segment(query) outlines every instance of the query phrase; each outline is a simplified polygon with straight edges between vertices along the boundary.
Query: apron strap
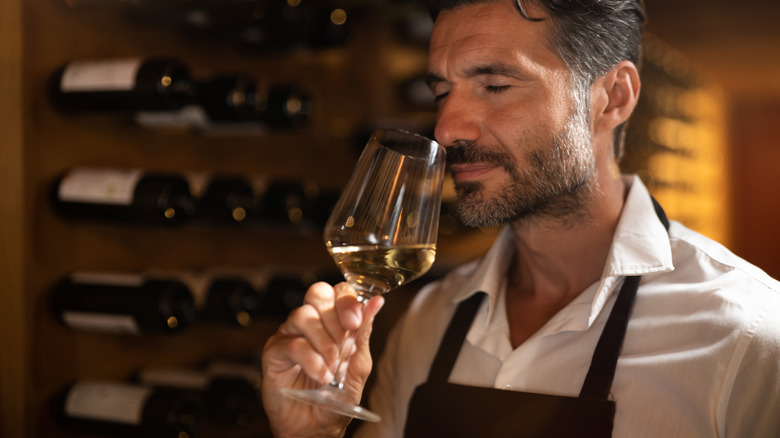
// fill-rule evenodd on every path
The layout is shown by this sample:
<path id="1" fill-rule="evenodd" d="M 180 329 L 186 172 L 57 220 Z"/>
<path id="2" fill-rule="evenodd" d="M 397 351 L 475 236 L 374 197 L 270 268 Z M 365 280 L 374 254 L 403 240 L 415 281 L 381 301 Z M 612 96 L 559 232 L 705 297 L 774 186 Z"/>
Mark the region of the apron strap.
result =
<path id="1" fill-rule="evenodd" d="M 609 393 L 615 373 L 619 355 L 627 329 L 628 322 L 641 278 L 641 276 L 631 276 L 626 278 L 603 330 L 593 354 L 591 364 L 582 387 L 579 398 L 608 400 Z"/>
<path id="2" fill-rule="evenodd" d="M 618 359 L 623 343 L 641 278 L 641 276 L 626 277 L 592 356 L 591 364 L 582 387 L 579 397 L 587 399 L 608 399 L 615 373 Z M 654 208 L 659 219 L 668 232 L 670 224 L 664 211 L 655 198 L 651 196 Z"/>
<path id="3" fill-rule="evenodd" d="M 428 381 L 433 382 L 446 383 L 449 377 L 450 373 L 460 351 L 462 343 L 468 332 L 475 316 L 485 295 L 484 292 L 478 292 L 458 305 L 455 315 L 453 316 L 437 352 L 433 363 L 429 371 Z"/>
<path id="4" fill-rule="evenodd" d="M 669 230 L 670 224 L 665 212 L 655 198 L 651 196 L 651 199 L 653 203 L 654 208 L 659 219 L 662 223 L 667 231 Z"/>

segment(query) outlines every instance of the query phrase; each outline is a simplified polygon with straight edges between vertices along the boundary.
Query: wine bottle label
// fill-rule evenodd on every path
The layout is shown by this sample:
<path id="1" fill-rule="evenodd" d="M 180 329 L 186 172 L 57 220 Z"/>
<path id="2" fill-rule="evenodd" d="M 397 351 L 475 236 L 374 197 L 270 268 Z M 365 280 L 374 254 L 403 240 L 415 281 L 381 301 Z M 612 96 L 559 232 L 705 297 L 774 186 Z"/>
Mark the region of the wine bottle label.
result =
<path id="1" fill-rule="evenodd" d="M 79 202 L 101 204 L 128 205 L 132 204 L 135 187 L 143 175 L 142 170 L 124 170 L 89 168 L 78 168 L 70 171 L 66 174 L 60 183 L 58 191 L 59 200 L 67 202 Z"/>
<path id="2" fill-rule="evenodd" d="M 68 64 L 63 72 L 60 83 L 60 89 L 64 92 L 114 91 L 125 91 L 134 89 L 136 81 L 136 76 L 142 62 L 140 58 L 132 59 L 97 61 L 74 61 Z"/>
<path id="3" fill-rule="evenodd" d="M 118 315 L 73 311 L 63 311 L 62 318 L 65 324 L 72 328 L 116 334 L 130 334 L 137 335 L 142 332 L 134 318 L 128 315 Z"/>
<path id="4" fill-rule="evenodd" d="M 204 135 L 217 136 L 254 136 L 265 135 L 268 131 L 268 127 L 264 124 L 256 122 L 213 122 L 202 107 L 195 105 L 189 105 L 175 111 L 142 111 L 135 114 L 134 119 L 139 126 L 151 129 L 188 129 Z"/>
<path id="5" fill-rule="evenodd" d="M 158 129 L 168 128 L 171 129 L 201 129 L 209 124 L 208 117 L 205 112 L 200 106 L 194 105 L 188 105 L 178 110 L 172 111 L 142 111 L 135 114 L 135 121 L 139 126 L 147 128 Z"/>
<path id="6" fill-rule="evenodd" d="M 70 279 L 75 283 L 84 284 L 108 285 L 134 287 L 139 287 L 143 285 L 146 279 L 145 276 L 137 274 L 106 272 L 93 272 L 81 271 L 79 272 L 75 272 L 70 275 Z"/>
<path id="7" fill-rule="evenodd" d="M 151 385 L 198 390 L 204 390 L 210 382 L 210 376 L 204 373 L 193 370 L 181 369 L 145 369 L 140 372 L 138 380 L 146 385 Z"/>
<path id="8" fill-rule="evenodd" d="M 65 414 L 72 417 L 135 425 L 140 425 L 142 420 L 142 412 L 146 400 L 153 389 L 144 387 L 112 382 L 84 381 L 75 384 L 69 392 L 64 407 Z"/>

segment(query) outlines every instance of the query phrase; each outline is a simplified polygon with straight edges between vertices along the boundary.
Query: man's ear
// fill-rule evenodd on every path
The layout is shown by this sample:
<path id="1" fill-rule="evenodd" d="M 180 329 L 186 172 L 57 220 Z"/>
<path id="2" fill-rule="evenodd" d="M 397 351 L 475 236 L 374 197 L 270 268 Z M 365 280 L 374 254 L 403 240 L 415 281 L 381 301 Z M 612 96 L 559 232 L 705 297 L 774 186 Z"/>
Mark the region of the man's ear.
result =
<path id="1" fill-rule="evenodd" d="M 594 133 L 612 133 L 615 128 L 627 120 L 636 106 L 638 100 L 641 83 L 636 65 L 629 61 L 621 61 L 603 76 L 595 80 L 591 91 L 593 122 Z"/>

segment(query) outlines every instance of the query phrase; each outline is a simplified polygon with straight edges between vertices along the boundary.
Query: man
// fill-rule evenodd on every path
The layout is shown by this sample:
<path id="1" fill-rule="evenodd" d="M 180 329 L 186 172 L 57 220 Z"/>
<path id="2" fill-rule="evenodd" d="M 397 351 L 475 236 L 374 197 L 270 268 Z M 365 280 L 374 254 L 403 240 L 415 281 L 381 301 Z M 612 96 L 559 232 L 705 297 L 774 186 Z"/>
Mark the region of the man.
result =
<path id="1" fill-rule="evenodd" d="M 357 434 L 362 437 L 545 436 L 688 437 L 778 437 L 780 428 L 780 284 L 718 244 L 666 218 L 638 178 L 619 174 L 622 128 L 636 105 L 640 87 L 637 66 L 644 13 L 638 0 L 440 0 L 432 8 L 437 15 L 430 45 L 430 84 L 440 105 L 435 138 L 448 148 L 448 164 L 455 180 L 460 218 L 470 226 L 505 225 L 494 246 L 482 259 L 461 267 L 420 292 L 392 334 L 377 372 L 369 407 L 383 417 L 380 423 L 365 423 Z M 347 390 L 357 402 L 372 365 L 367 346 L 372 320 L 382 303 L 381 297 L 370 300 L 362 312 L 346 285 L 329 286 L 321 283 L 310 288 L 303 307 L 295 311 L 268 342 L 264 354 L 264 403 L 276 437 L 342 436 L 348 419 L 280 397 L 280 387 L 314 387 L 328 382 L 337 354 L 337 342 L 346 330 L 359 329 L 358 348 L 350 364 Z"/>

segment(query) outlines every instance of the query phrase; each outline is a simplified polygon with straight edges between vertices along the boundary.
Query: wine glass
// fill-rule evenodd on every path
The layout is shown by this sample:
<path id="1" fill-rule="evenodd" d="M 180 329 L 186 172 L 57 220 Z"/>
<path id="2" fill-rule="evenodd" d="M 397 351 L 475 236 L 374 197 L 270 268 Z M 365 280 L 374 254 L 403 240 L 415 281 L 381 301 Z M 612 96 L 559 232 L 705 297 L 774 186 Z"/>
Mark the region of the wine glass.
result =
<path id="1" fill-rule="evenodd" d="M 355 170 L 331 214 L 324 231 L 324 243 L 347 281 L 357 293 L 358 302 L 364 303 L 374 296 L 385 293 L 424 274 L 432 266 L 435 256 L 442 187 L 445 169 L 445 150 L 436 142 L 419 135 L 400 130 L 376 130 L 369 140 L 357 163 Z M 286 396 L 348 416 L 368 421 L 380 421 L 380 416 L 350 401 L 343 390 L 349 359 L 354 343 L 355 332 L 349 332 L 341 346 L 341 354 L 333 381 L 317 390 L 282 389 L 282 393 Z"/>

